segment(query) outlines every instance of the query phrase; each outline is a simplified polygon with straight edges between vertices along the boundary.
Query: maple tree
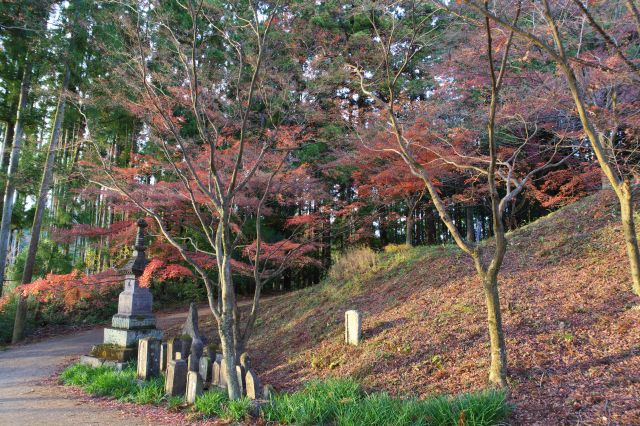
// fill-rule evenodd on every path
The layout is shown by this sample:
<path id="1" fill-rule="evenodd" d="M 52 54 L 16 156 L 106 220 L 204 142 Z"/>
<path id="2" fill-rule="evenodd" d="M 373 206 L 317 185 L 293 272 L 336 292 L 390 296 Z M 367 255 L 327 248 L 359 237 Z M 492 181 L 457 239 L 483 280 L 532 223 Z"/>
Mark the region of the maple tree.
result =
<path id="1" fill-rule="evenodd" d="M 388 4 L 363 5 L 363 15 L 368 16 L 374 45 L 363 55 L 353 55 L 348 65 L 363 95 L 378 107 L 378 111 L 373 111 L 371 121 L 382 115 L 388 124 L 381 132 L 392 135 L 386 146 L 367 145 L 370 150 L 392 153 L 401 158 L 411 172 L 422 180 L 440 217 L 456 243 L 473 261 L 485 295 L 491 351 L 490 383 L 506 387 L 506 348 L 502 325 L 498 283 L 498 277 L 507 247 L 503 216 L 508 205 L 520 194 L 532 177 L 562 164 L 575 153 L 575 148 L 561 153 L 560 140 L 548 147 L 532 148 L 532 138 L 511 132 L 517 142 L 511 146 L 498 146 L 497 125 L 506 126 L 497 118 L 501 103 L 500 94 L 510 60 L 513 32 L 501 41 L 501 57 L 497 63 L 494 59 L 493 29 L 488 20 L 480 27 L 486 39 L 487 71 L 484 93 L 489 100 L 473 107 L 486 109 L 486 133 L 480 133 L 477 128 L 452 125 L 443 120 L 416 119 L 411 94 L 406 89 L 405 79 L 414 67 L 419 67 L 423 53 L 433 42 L 433 31 L 430 24 L 434 11 L 412 2 L 406 2 L 400 13 Z M 495 246 L 480 245 L 464 238 L 448 211 L 434 181 L 438 169 L 431 167 L 433 163 L 473 176 L 480 185 L 485 185 L 489 196 Z M 452 84 L 435 94 L 439 103 L 455 97 L 458 88 Z M 531 168 L 519 161 L 526 153 L 537 157 Z M 503 195 L 498 194 L 499 185 L 504 185 Z M 513 19 L 517 22 L 520 13 L 519 9 Z M 416 107 L 417 113 L 421 113 L 421 107 Z M 366 137 L 360 137 L 366 144 Z"/>
<path id="2" fill-rule="evenodd" d="M 302 232 L 313 225 L 303 224 L 288 238 L 272 243 L 263 241 L 262 219 L 271 202 L 288 203 L 303 199 L 312 179 L 306 175 L 304 167 L 296 167 L 294 152 L 308 137 L 303 123 L 295 123 L 296 115 L 285 112 L 287 90 L 279 86 L 285 83 L 277 72 L 278 64 L 273 61 L 277 46 L 270 33 L 283 33 L 289 24 L 277 5 L 237 2 L 241 15 L 213 5 L 188 2 L 186 9 L 174 9 L 174 5 L 153 4 L 152 9 L 134 8 L 126 36 L 132 41 L 134 69 L 123 69 L 117 77 L 127 85 L 114 100 L 123 103 L 147 126 L 143 150 L 125 167 L 120 166 L 94 143 L 99 168 L 85 162 L 87 178 L 109 194 L 122 198 L 152 218 L 160 235 L 205 284 L 210 309 L 216 320 L 227 370 L 229 398 L 241 397 L 234 368 L 249 339 L 258 311 L 262 285 L 281 273 L 287 264 L 312 262 L 305 254 L 315 248 Z M 234 279 L 236 273 L 250 273 L 254 280 L 255 288 L 251 310 L 244 323 L 239 316 Z M 163 272 L 168 276 L 185 273 L 184 269 L 174 267 Z M 246 220 L 253 218 L 253 235 L 246 233 Z M 157 25 L 139 25 L 140 16 Z M 199 60 L 201 53 L 214 49 L 206 60 Z"/>
<path id="3" fill-rule="evenodd" d="M 634 218 L 634 183 L 638 178 L 636 165 L 637 135 L 624 129 L 634 126 L 636 120 L 633 108 L 637 101 L 637 80 L 640 75 L 640 68 L 632 58 L 633 40 L 628 34 L 634 30 L 633 23 L 640 26 L 640 16 L 632 0 L 627 0 L 628 16 L 627 25 L 617 25 L 611 31 L 601 23 L 611 20 L 609 2 L 596 2 L 592 5 L 585 5 L 578 1 L 566 3 L 544 0 L 540 6 L 530 5 L 525 10 L 531 19 L 538 18 L 542 25 L 526 28 L 510 22 L 504 16 L 494 13 L 476 2 L 464 0 L 466 6 L 501 26 L 512 31 L 528 43 L 543 51 L 543 56 L 551 59 L 563 77 L 566 84 L 564 89 L 570 96 L 584 136 L 589 142 L 606 181 L 614 191 L 619 201 L 632 281 L 633 291 L 640 296 L 640 250 L 637 239 Z M 521 2 L 507 2 L 500 8 L 506 10 L 522 7 Z M 583 41 L 589 35 L 600 41 L 589 45 Z M 575 17 L 568 20 L 559 19 L 560 14 Z M 591 34 L 585 33 L 585 27 L 591 29 Z"/>

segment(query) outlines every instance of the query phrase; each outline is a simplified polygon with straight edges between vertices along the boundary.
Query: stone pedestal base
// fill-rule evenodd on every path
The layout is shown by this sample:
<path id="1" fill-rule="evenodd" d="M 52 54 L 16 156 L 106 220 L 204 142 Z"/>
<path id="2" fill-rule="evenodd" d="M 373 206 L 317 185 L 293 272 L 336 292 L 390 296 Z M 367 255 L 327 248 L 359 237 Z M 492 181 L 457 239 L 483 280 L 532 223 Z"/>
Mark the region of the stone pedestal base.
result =
<path id="1" fill-rule="evenodd" d="M 163 338 L 163 334 L 162 330 L 153 328 L 145 329 L 130 329 L 108 328 L 104 328 L 104 344 L 111 344 L 124 347 L 133 347 L 137 348 L 137 343 L 140 338 L 149 337 L 153 337 L 161 340 Z"/>
<path id="2" fill-rule="evenodd" d="M 110 367 L 115 369 L 119 371 L 123 370 L 129 362 L 121 362 L 117 361 L 107 360 L 89 355 L 82 355 L 80 358 L 80 363 L 86 365 L 96 368 L 101 366 Z"/>
<path id="3" fill-rule="evenodd" d="M 137 347 L 127 347 L 111 344 L 101 344 L 93 346 L 89 356 L 98 358 L 102 360 L 106 360 L 120 362 L 127 362 L 136 358 L 137 354 Z"/>

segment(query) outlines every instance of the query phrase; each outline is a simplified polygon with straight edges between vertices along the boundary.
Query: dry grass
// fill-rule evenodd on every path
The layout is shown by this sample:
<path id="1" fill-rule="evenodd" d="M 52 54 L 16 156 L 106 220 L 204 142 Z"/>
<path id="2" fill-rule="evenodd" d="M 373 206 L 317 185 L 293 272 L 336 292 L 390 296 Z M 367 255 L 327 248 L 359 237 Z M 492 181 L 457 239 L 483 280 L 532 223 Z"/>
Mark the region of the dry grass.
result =
<path id="1" fill-rule="evenodd" d="M 329 272 L 329 279 L 336 282 L 343 282 L 350 281 L 355 278 L 364 275 L 368 275 L 371 271 L 375 271 L 378 265 L 378 257 L 374 251 L 368 247 L 354 247 L 336 256 L 332 267 Z"/>

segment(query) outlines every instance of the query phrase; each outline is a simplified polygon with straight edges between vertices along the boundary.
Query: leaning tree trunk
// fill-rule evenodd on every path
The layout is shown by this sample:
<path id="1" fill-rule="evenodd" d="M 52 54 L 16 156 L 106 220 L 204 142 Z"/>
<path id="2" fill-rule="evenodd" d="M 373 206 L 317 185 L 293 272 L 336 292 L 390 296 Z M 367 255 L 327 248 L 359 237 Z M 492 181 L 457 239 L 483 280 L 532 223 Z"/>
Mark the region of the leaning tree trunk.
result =
<path id="1" fill-rule="evenodd" d="M 59 138 L 65 110 L 65 92 L 68 86 L 70 78 L 70 70 L 67 65 L 65 72 L 57 106 L 50 142 L 37 201 L 35 214 L 31 232 L 31 237 L 22 277 L 22 284 L 30 283 L 32 279 L 41 230 L 42 221 L 46 205 L 47 195 L 49 191 L 53 172 L 56 151 Z M 21 295 L 17 306 L 14 324 L 12 343 L 15 343 L 23 339 L 27 312 L 27 304 L 25 298 Z"/>
<path id="2" fill-rule="evenodd" d="M 507 366 L 506 353 L 506 347 L 504 338 L 498 289 L 497 277 L 487 274 L 483 279 L 483 284 L 486 302 L 487 310 L 488 328 L 490 340 L 490 357 L 491 361 L 489 379 L 490 383 L 500 387 L 506 387 L 506 370 Z"/>
<path id="3" fill-rule="evenodd" d="M 46 205 L 47 195 L 50 189 L 54 166 L 57 147 L 65 112 L 65 91 L 67 90 L 70 78 L 70 70 L 67 66 L 63 81 L 56 111 L 53 130 L 51 136 L 50 142 L 37 201 L 35 214 L 31 232 L 31 238 L 22 278 L 22 284 L 31 282 L 33 273 L 37 249 L 39 243 L 42 221 Z"/>
<path id="4" fill-rule="evenodd" d="M 640 251 L 638 245 L 634 216 L 633 190 L 626 180 L 621 186 L 619 199 L 621 208 L 621 220 L 625 238 L 625 244 L 629 260 L 632 280 L 632 288 L 634 293 L 640 296 Z"/>
<path id="5" fill-rule="evenodd" d="M 11 220 L 14 204 L 15 194 L 16 190 L 15 185 L 15 175 L 17 172 L 19 160 L 21 152 L 24 129 L 24 116 L 27 104 L 29 89 L 30 89 L 32 65 L 28 58 L 24 71 L 22 79 L 13 141 L 10 159 L 7 173 L 7 177 L 2 214 L 2 218 L 0 224 L 0 290 L 4 290 L 5 270 L 7 258 L 7 252 L 11 227 Z"/>

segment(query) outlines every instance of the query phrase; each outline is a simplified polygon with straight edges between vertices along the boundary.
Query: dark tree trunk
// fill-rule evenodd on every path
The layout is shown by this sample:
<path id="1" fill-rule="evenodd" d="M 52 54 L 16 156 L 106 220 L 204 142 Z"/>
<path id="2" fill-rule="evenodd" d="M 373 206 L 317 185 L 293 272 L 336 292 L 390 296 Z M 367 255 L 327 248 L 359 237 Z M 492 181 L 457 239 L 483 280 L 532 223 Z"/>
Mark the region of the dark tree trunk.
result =
<path id="1" fill-rule="evenodd" d="M 473 207 L 467 205 L 466 210 L 466 237 L 467 241 L 472 242 L 474 241 L 475 234 L 474 231 L 474 226 Z"/>

